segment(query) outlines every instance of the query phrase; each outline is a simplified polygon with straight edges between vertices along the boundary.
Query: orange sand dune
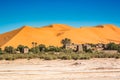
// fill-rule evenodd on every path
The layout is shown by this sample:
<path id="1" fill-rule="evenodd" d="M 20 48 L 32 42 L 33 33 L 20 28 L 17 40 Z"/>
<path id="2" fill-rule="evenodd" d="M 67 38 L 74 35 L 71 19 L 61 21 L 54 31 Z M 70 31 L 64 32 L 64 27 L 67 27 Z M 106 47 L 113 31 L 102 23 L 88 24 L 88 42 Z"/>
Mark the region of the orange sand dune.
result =
<path id="1" fill-rule="evenodd" d="M 75 28 L 67 25 L 59 24 L 54 24 L 52 25 L 46 26 L 38 28 L 34 28 L 29 26 L 25 26 L 16 30 L 10 32 L 4 33 L 0 35 L 0 47 L 3 48 L 6 46 L 11 46 L 16 47 L 21 44 L 24 45 L 31 47 L 32 47 L 32 42 L 37 42 L 39 44 L 45 44 L 47 46 L 52 45 L 57 46 L 61 46 L 61 45 L 60 41 L 65 38 L 69 38 L 73 41 L 72 42 L 80 44 L 83 43 L 107 43 L 111 42 L 120 43 L 120 28 L 117 27 L 113 25 L 105 25 L 94 27 L 87 27 Z"/>

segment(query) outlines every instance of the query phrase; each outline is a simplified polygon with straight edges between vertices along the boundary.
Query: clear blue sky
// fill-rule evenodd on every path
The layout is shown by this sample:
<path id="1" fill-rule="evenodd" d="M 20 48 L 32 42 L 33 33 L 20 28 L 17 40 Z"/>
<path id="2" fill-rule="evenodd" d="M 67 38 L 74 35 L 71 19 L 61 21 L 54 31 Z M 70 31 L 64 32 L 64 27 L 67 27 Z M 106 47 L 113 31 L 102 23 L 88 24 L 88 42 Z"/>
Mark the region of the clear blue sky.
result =
<path id="1" fill-rule="evenodd" d="M 0 0 L 0 33 L 1 33 L 15 29 L 24 25 L 36 26 L 37 27 L 52 24 L 58 24 L 56 23 L 62 24 L 66 24 L 77 27 L 84 26 L 93 26 L 101 24 L 114 24 L 118 26 L 120 26 L 120 0 Z"/>

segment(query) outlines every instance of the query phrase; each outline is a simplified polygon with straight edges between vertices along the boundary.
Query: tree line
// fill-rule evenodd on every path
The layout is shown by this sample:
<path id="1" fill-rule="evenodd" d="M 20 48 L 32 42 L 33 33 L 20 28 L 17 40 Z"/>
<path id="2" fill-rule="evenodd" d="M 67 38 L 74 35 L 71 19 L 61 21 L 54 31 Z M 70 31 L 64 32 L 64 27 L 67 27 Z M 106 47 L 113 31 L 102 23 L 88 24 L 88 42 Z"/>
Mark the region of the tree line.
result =
<path id="1" fill-rule="evenodd" d="M 61 43 L 63 46 L 59 47 L 53 46 L 48 46 L 47 48 L 47 46 L 43 44 L 39 44 L 36 42 L 32 42 L 31 45 L 32 43 L 32 48 L 27 47 L 29 46 L 22 45 L 18 45 L 17 48 L 15 48 L 12 46 L 6 46 L 3 51 L 0 47 L 0 53 L 15 53 L 16 51 L 20 51 L 18 52 L 23 53 L 24 49 L 24 48 L 28 48 L 30 50 L 28 51 L 34 53 L 47 52 L 64 52 L 68 50 L 65 50 L 66 43 L 67 44 L 71 44 L 71 39 L 67 38 L 64 39 L 63 40 L 62 38 Z M 120 53 L 120 44 L 110 43 L 109 44 L 108 42 L 107 47 L 105 50 L 118 50 Z"/>
<path id="2" fill-rule="evenodd" d="M 62 40 L 61 39 L 61 43 L 64 45 L 62 47 L 50 46 L 47 47 L 47 46 L 43 44 L 39 44 L 36 42 L 32 42 L 31 45 L 32 43 L 32 48 L 30 48 L 27 46 L 21 44 L 17 46 L 17 48 L 12 47 L 14 46 L 7 46 L 2 50 L 0 47 L 0 53 L 15 53 L 16 51 L 20 51 L 18 52 L 23 53 L 24 52 L 24 48 L 28 48 L 29 50 L 29 52 L 35 53 L 46 52 L 50 52 L 51 51 L 56 52 L 60 52 L 64 50 L 65 46 L 67 43 L 71 43 L 71 40 L 67 38 L 66 38 Z"/>

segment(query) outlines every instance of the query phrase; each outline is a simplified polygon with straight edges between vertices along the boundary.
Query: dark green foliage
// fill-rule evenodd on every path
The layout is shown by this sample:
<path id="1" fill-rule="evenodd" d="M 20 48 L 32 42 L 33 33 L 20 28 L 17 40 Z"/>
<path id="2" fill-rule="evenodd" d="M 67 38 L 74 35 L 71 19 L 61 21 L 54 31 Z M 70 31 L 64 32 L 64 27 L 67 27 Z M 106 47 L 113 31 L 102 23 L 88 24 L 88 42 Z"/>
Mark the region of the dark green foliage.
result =
<path id="1" fill-rule="evenodd" d="M 107 50 L 118 50 L 119 47 L 120 46 L 114 43 L 108 43 L 107 46 Z"/>
<path id="2" fill-rule="evenodd" d="M 47 46 L 47 51 L 58 52 L 62 51 L 61 50 L 61 48 L 53 46 L 49 46 L 48 48 Z"/>
<path id="3" fill-rule="evenodd" d="M 24 51 L 24 46 L 22 45 L 18 45 L 17 50 L 21 52 L 19 53 L 23 53 Z"/>
<path id="4" fill-rule="evenodd" d="M 119 45 L 117 51 L 118 49 L 119 54 L 120 52 L 120 45 Z"/>
<path id="5" fill-rule="evenodd" d="M 37 45 L 37 42 L 32 42 L 32 47 L 30 51 L 34 53 L 38 53 L 39 51 L 39 49 Z"/>
<path id="6" fill-rule="evenodd" d="M 71 56 L 72 59 L 77 60 L 79 59 L 79 54 L 73 53 Z"/>
<path id="7" fill-rule="evenodd" d="M 40 51 L 38 46 L 36 46 L 35 49 L 35 53 L 39 53 Z"/>
<path id="8" fill-rule="evenodd" d="M 6 46 L 4 50 L 6 53 L 14 53 L 14 48 L 11 46 Z"/>
<path id="9" fill-rule="evenodd" d="M 42 44 L 38 45 L 38 47 L 40 52 L 45 51 L 46 51 L 46 46 L 43 44 Z"/>
<path id="10" fill-rule="evenodd" d="M 29 47 L 27 46 L 22 45 L 18 45 L 16 51 L 20 51 L 20 53 L 24 53 L 24 48 L 28 48 L 29 50 Z"/>
<path id="11" fill-rule="evenodd" d="M 108 43 L 107 46 L 106 50 L 117 50 L 120 54 L 120 44 L 110 43 Z"/>
<path id="12" fill-rule="evenodd" d="M 62 55 L 61 59 L 64 60 L 70 60 L 71 59 L 71 55 Z"/>
<path id="13" fill-rule="evenodd" d="M 95 47 L 97 45 L 90 43 L 92 44 L 88 44 L 92 47 Z"/>
<path id="14" fill-rule="evenodd" d="M 63 43 L 63 47 L 64 49 L 66 45 L 71 43 L 71 40 L 67 38 L 66 38 L 62 40 L 61 41 L 62 45 Z"/>
<path id="15" fill-rule="evenodd" d="M 30 51 L 34 53 L 47 52 L 60 52 L 61 50 L 61 48 L 53 46 L 46 47 L 44 44 L 41 44 L 37 46 L 30 49 Z"/>
<path id="16" fill-rule="evenodd" d="M 86 50 L 84 51 L 88 53 L 92 53 L 94 52 L 90 49 L 86 49 L 88 50 Z"/>
<path id="17" fill-rule="evenodd" d="M 39 47 L 37 46 L 35 47 L 30 49 L 31 52 L 36 53 L 40 53 Z"/>
<path id="18" fill-rule="evenodd" d="M 0 49 L 0 54 L 4 53 L 3 52 L 1 48 Z"/>

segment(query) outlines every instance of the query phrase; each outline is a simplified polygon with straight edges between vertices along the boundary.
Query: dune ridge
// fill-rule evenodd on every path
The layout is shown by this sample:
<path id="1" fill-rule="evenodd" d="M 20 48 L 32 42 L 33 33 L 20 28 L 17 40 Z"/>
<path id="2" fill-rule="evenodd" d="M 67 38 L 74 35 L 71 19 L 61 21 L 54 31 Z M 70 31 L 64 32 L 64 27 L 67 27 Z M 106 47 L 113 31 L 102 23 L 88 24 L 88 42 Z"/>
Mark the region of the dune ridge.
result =
<path id="1" fill-rule="evenodd" d="M 16 47 L 21 44 L 21 45 L 25 45 L 29 47 L 32 47 L 32 42 L 37 42 L 39 44 L 45 44 L 47 46 L 53 45 L 56 46 L 61 46 L 61 45 L 60 41 L 65 38 L 69 38 L 73 41 L 72 42 L 79 44 L 90 43 L 96 44 L 97 43 L 107 43 L 111 42 L 120 43 L 120 28 L 116 27 L 116 26 L 111 24 L 95 26 L 91 27 L 85 27 L 75 28 L 67 25 L 61 24 L 54 24 L 50 25 L 42 27 L 35 28 L 35 27 L 28 26 L 24 26 L 18 29 L 8 32 L 4 33 L 0 35 L 0 47 L 3 48 L 6 46 L 11 46 Z"/>

